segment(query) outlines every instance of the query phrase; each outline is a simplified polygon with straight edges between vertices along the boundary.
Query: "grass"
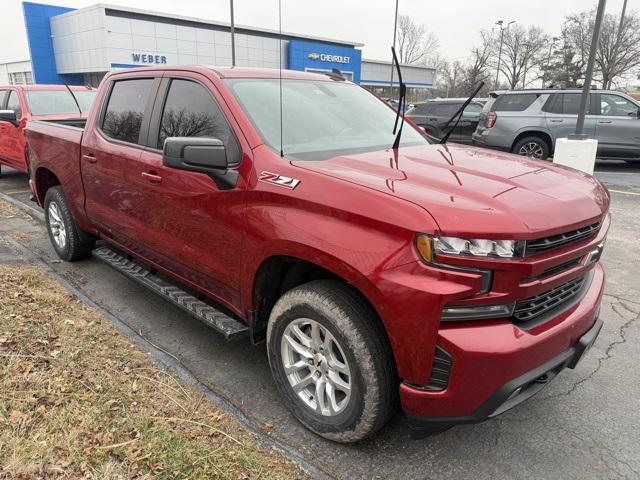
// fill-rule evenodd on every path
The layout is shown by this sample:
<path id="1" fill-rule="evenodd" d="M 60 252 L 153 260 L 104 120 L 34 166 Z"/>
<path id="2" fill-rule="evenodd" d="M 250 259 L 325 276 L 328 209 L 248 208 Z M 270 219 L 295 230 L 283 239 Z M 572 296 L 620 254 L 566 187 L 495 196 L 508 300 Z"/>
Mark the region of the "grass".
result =
<path id="1" fill-rule="evenodd" d="M 181 479 L 284 479 L 307 478 L 305 473 L 278 452 L 259 445 L 251 434 L 241 428 L 232 416 L 216 408 L 199 393 L 156 365 L 147 354 L 119 335 L 99 313 L 83 304 L 37 268 L 0 266 L 0 425 L 0 479 L 70 478 L 109 479 L 134 478 Z"/>

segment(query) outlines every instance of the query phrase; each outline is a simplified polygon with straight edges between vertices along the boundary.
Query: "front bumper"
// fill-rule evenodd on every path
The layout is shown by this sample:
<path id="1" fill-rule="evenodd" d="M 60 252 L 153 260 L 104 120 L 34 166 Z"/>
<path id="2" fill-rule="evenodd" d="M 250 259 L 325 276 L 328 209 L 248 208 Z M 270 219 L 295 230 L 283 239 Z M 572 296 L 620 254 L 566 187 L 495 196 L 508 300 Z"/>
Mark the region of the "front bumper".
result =
<path id="1" fill-rule="evenodd" d="M 499 388 L 470 415 L 458 417 L 420 417 L 408 415 L 410 429 L 412 437 L 418 439 L 454 425 L 473 423 L 478 423 L 501 414 L 511 409 L 530 398 L 541 390 L 561 371 L 566 368 L 574 368 L 594 343 L 603 326 L 603 320 L 597 319 L 594 325 L 581 337 L 577 343 L 564 352 L 534 369 L 506 383 Z"/>
<path id="2" fill-rule="evenodd" d="M 590 345 L 601 328 L 602 322 L 597 319 L 604 285 L 604 270 L 600 264 L 595 264 L 591 281 L 579 302 L 542 324 L 525 330 L 507 321 L 478 321 L 447 325 L 438 332 L 438 345 L 453 356 L 453 363 L 449 383 L 446 389 L 439 391 L 432 391 L 406 383 L 401 384 L 400 396 L 403 409 L 409 416 L 413 430 L 417 433 L 438 430 L 450 425 L 483 421 L 504 412 L 532 396 L 560 371 L 566 367 L 573 368 L 584 351 L 583 344 Z"/>

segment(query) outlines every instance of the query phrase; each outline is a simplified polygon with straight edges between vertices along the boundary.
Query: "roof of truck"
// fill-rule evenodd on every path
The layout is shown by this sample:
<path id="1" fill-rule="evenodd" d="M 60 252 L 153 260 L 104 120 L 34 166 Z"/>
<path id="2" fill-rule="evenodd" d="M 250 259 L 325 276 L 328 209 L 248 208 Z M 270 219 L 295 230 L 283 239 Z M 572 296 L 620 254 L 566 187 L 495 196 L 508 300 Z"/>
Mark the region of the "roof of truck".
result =
<path id="1" fill-rule="evenodd" d="M 8 85 L 0 85 L 0 89 L 13 88 L 21 89 L 26 91 L 47 90 L 65 90 L 68 88 L 64 85 L 54 84 L 41 84 L 19 85 L 15 84 L 11 85 L 7 84 Z M 86 90 L 95 90 L 91 87 L 87 86 L 69 85 L 69 89 L 70 88 L 75 91 Z"/>

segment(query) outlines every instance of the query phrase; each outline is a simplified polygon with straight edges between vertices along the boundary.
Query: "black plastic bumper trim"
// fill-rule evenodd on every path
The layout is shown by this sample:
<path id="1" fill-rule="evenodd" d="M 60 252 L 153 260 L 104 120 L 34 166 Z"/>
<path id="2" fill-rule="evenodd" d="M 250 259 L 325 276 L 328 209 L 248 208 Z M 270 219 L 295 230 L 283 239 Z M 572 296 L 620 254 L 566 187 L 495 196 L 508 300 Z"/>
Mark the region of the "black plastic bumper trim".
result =
<path id="1" fill-rule="evenodd" d="M 530 398 L 537 393 L 561 371 L 565 368 L 574 368 L 586 352 L 594 343 L 603 326 L 603 320 L 597 319 L 594 324 L 572 347 L 536 368 L 506 383 L 492 394 L 478 409 L 469 416 L 455 417 L 421 417 L 407 414 L 412 439 L 420 439 L 435 433 L 443 431 L 452 426 L 462 424 L 478 423 L 501 414 Z"/>

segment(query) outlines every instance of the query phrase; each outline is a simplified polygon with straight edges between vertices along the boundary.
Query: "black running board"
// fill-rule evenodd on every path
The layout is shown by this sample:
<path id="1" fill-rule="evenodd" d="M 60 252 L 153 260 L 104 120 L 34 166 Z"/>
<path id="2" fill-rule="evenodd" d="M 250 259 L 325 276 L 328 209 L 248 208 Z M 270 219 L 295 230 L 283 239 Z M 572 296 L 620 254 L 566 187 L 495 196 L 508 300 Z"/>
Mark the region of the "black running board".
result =
<path id="1" fill-rule="evenodd" d="M 223 313 L 179 287 L 157 276 L 147 267 L 122 255 L 108 247 L 99 247 L 93 251 L 93 256 L 103 261 L 123 274 L 141 284 L 175 305 L 181 308 L 215 330 L 224 335 L 227 340 L 232 340 L 249 336 L 250 330 L 247 325 Z"/>

